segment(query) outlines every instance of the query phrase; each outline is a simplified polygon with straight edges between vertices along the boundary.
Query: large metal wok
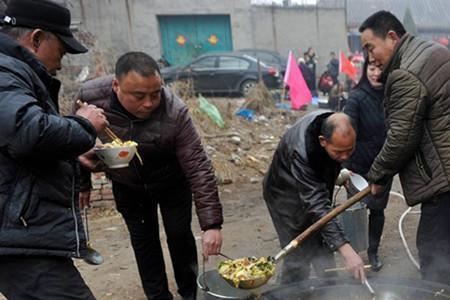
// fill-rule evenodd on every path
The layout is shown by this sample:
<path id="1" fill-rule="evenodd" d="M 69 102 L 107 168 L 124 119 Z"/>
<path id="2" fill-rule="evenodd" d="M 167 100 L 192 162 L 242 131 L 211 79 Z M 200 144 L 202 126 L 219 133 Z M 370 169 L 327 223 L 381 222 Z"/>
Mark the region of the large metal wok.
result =
<path id="1" fill-rule="evenodd" d="M 372 297 L 362 285 L 352 279 L 340 278 L 311 280 L 285 286 L 281 286 L 263 294 L 261 299 L 276 300 L 368 300 L 431 300 L 450 299 L 450 287 L 445 285 L 419 280 L 410 279 L 384 278 L 373 277 L 370 280 L 373 287 L 376 291 L 376 296 Z"/>
<path id="2" fill-rule="evenodd" d="M 236 289 L 227 284 L 213 269 L 199 276 L 198 281 L 198 285 L 202 290 L 199 300 L 234 299 L 257 299 L 280 300 L 370 300 L 374 299 L 379 300 L 433 300 L 450 299 L 450 286 L 425 281 L 417 279 L 403 279 L 384 277 L 369 277 L 371 284 L 376 291 L 376 296 L 372 297 L 365 287 L 350 277 L 343 277 L 316 279 L 308 280 L 293 284 L 267 287 L 266 291 L 260 291 L 259 294 L 254 291 Z M 205 285 L 209 288 L 205 291 Z"/>

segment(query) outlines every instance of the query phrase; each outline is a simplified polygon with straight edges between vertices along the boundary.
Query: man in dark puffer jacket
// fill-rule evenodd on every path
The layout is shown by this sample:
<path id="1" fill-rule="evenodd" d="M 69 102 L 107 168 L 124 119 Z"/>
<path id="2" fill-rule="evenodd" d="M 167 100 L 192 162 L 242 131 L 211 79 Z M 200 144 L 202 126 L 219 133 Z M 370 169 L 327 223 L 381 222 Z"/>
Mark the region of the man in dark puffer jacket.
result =
<path id="1" fill-rule="evenodd" d="M 66 52 L 75 54 L 88 51 L 73 36 L 70 30 L 70 13 L 68 9 L 49 1 L 41 0 L 11 0 L 8 4 L 0 37 L 0 292 L 10 299 L 78 299 L 95 299 L 73 264 L 71 257 L 83 257 L 86 253 L 86 242 L 78 205 L 78 189 L 75 178 L 77 166 L 76 157 L 94 147 L 96 132 L 103 130 L 107 122 L 102 110 L 92 106 L 83 107 L 72 117 L 60 117 L 58 113 L 58 94 L 60 82 L 51 77 L 61 68 L 61 60 Z"/>
<path id="2" fill-rule="evenodd" d="M 417 243 L 423 279 L 450 284 L 450 129 L 450 51 L 435 43 L 422 40 L 406 33 L 404 27 L 394 15 L 385 11 L 380 11 L 369 17 L 360 27 L 362 43 L 371 58 L 384 69 L 379 80 L 385 85 L 385 107 L 387 123 L 387 138 L 368 175 L 369 179 L 372 183 L 372 193 L 376 194 L 382 185 L 398 172 L 407 203 L 412 206 L 421 203 L 421 217 L 417 234 Z"/>
<path id="3" fill-rule="evenodd" d="M 159 207 L 162 217 L 179 293 L 185 299 L 194 299 L 196 291 L 197 255 L 195 241 L 191 229 L 191 210 L 193 193 L 200 226 L 204 232 L 202 239 L 204 257 L 219 253 L 222 241 L 220 228 L 223 222 L 222 213 L 213 167 L 203 148 L 201 141 L 185 104 L 162 85 L 161 77 L 157 63 L 154 59 L 142 52 L 130 52 L 120 57 L 116 64 L 115 77 L 109 76 L 95 79 L 84 84 L 77 98 L 103 108 L 114 132 L 123 140 L 132 140 L 138 143 L 138 151 L 143 161 L 141 165 L 135 156 L 127 168 L 104 170 L 113 183 L 113 191 L 118 211 L 122 214 L 128 227 L 143 286 L 148 299 L 172 299 L 172 295 L 169 291 L 161 246 L 157 213 Z M 111 141 L 107 136 L 99 135 L 103 142 Z M 88 198 L 89 190 L 82 192 L 82 199 Z M 88 161 L 87 165 L 94 164 Z"/>

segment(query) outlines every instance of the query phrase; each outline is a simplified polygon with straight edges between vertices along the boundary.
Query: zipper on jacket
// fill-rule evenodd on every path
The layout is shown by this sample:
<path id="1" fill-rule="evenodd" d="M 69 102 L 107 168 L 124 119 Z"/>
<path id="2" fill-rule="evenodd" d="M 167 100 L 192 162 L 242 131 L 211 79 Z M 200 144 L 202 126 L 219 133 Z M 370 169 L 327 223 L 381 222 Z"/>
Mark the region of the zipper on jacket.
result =
<path id="1" fill-rule="evenodd" d="M 134 169 L 139 179 L 144 187 L 145 191 L 148 192 L 148 186 L 143 179 L 143 178 L 138 165 L 137 160 L 133 158 L 132 163 Z M 130 126 L 129 130 L 130 136 L 130 140 L 134 136 L 133 131 L 134 128 L 132 119 L 131 121 L 130 119 Z"/>
<path id="2" fill-rule="evenodd" d="M 32 192 L 30 192 L 30 194 L 27 198 L 22 208 L 19 216 L 19 220 L 22 224 L 24 227 L 28 227 L 28 223 L 27 223 L 26 219 L 30 217 L 31 211 L 30 213 L 32 198 L 31 200 L 32 194 Z M 33 189 L 34 187 L 34 182 L 32 186 L 30 189 Z"/>
<path id="3" fill-rule="evenodd" d="M 116 113 L 116 114 L 121 116 L 127 120 L 129 121 L 129 132 L 128 130 L 130 137 L 129 135 L 130 140 L 133 140 L 133 133 L 134 125 L 133 127 L 134 121 L 134 120 L 132 120 L 125 114 L 117 110 L 113 109 L 111 109 L 110 112 L 112 113 Z M 148 186 L 143 179 L 143 178 L 140 171 L 139 170 L 138 164 L 134 158 L 131 162 L 136 173 L 139 179 L 144 187 L 145 191 L 148 192 Z M 141 120 L 136 120 L 138 122 Z"/>
<path id="4" fill-rule="evenodd" d="M 28 225 L 25 219 L 25 215 L 30 205 L 31 199 L 28 198 L 22 209 L 19 219 L 22 223 L 24 227 L 28 227 Z"/>
<path id="5" fill-rule="evenodd" d="M 426 164 L 422 151 L 419 150 L 415 157 L 416 163 L 417 166 L 421 177 L 426 181 L 430 181 L 431 179 L 431 175 L 428 167 Z"/>
<path id="6" fill-rule="evenodd" d="M 74 220 L 75 226 L 76 244 L 77 242 L 76 253 L 77 257 L 80 257 L 80 239 L 78 229 L 78 222 L 76 214 L 75 205 L 75 174 L 73 174 L 72 177 L 72 193 L 71 197 L 72 203 L 71 202 L 72 208 L 72 212 Z"/>
<path id="7" fill-rule="evenodd" d="M 28 225 L 25 219 L 23 219 L 25 218 L 21 216 L 20 218 L 19 218 L 22 223 L 24 227 L 28 227 Z"/>

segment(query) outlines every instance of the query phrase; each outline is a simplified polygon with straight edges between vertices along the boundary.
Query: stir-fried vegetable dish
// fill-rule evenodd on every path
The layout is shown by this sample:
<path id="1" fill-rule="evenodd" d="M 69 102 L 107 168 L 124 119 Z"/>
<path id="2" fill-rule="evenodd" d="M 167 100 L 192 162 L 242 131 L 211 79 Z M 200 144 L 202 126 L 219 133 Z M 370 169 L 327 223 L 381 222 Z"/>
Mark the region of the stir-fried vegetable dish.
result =
<path id="1" fill-rule="evenodd" d="M 257 257 L 248 257 L 232 260 L 226 260 L 221 262 L 218 267 L 218 271 L 221 276 L 226 279 L 232 281 L 235 287 L 238 287 L 240 282 L 247 280 L 252 280 L 269 277 L 273 275 L 275 271 L 275 266 L 272 262 L 268 261 L 267 257 L 255 258 Z"/>

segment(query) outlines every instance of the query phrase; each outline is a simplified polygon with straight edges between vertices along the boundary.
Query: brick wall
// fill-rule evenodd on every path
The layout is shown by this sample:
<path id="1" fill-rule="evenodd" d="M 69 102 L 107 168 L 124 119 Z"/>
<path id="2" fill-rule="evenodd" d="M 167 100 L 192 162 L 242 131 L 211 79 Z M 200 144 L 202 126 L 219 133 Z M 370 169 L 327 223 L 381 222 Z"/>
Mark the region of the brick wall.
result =
<path id="1" fill-rule="evenodd" d="M 92 176 L 92 183 L 93 187 L 91 191 L 91 201 L 113 200 L 112 185 L 111 181 L 106 177 L 104 173 L 93 173 Z"/>

